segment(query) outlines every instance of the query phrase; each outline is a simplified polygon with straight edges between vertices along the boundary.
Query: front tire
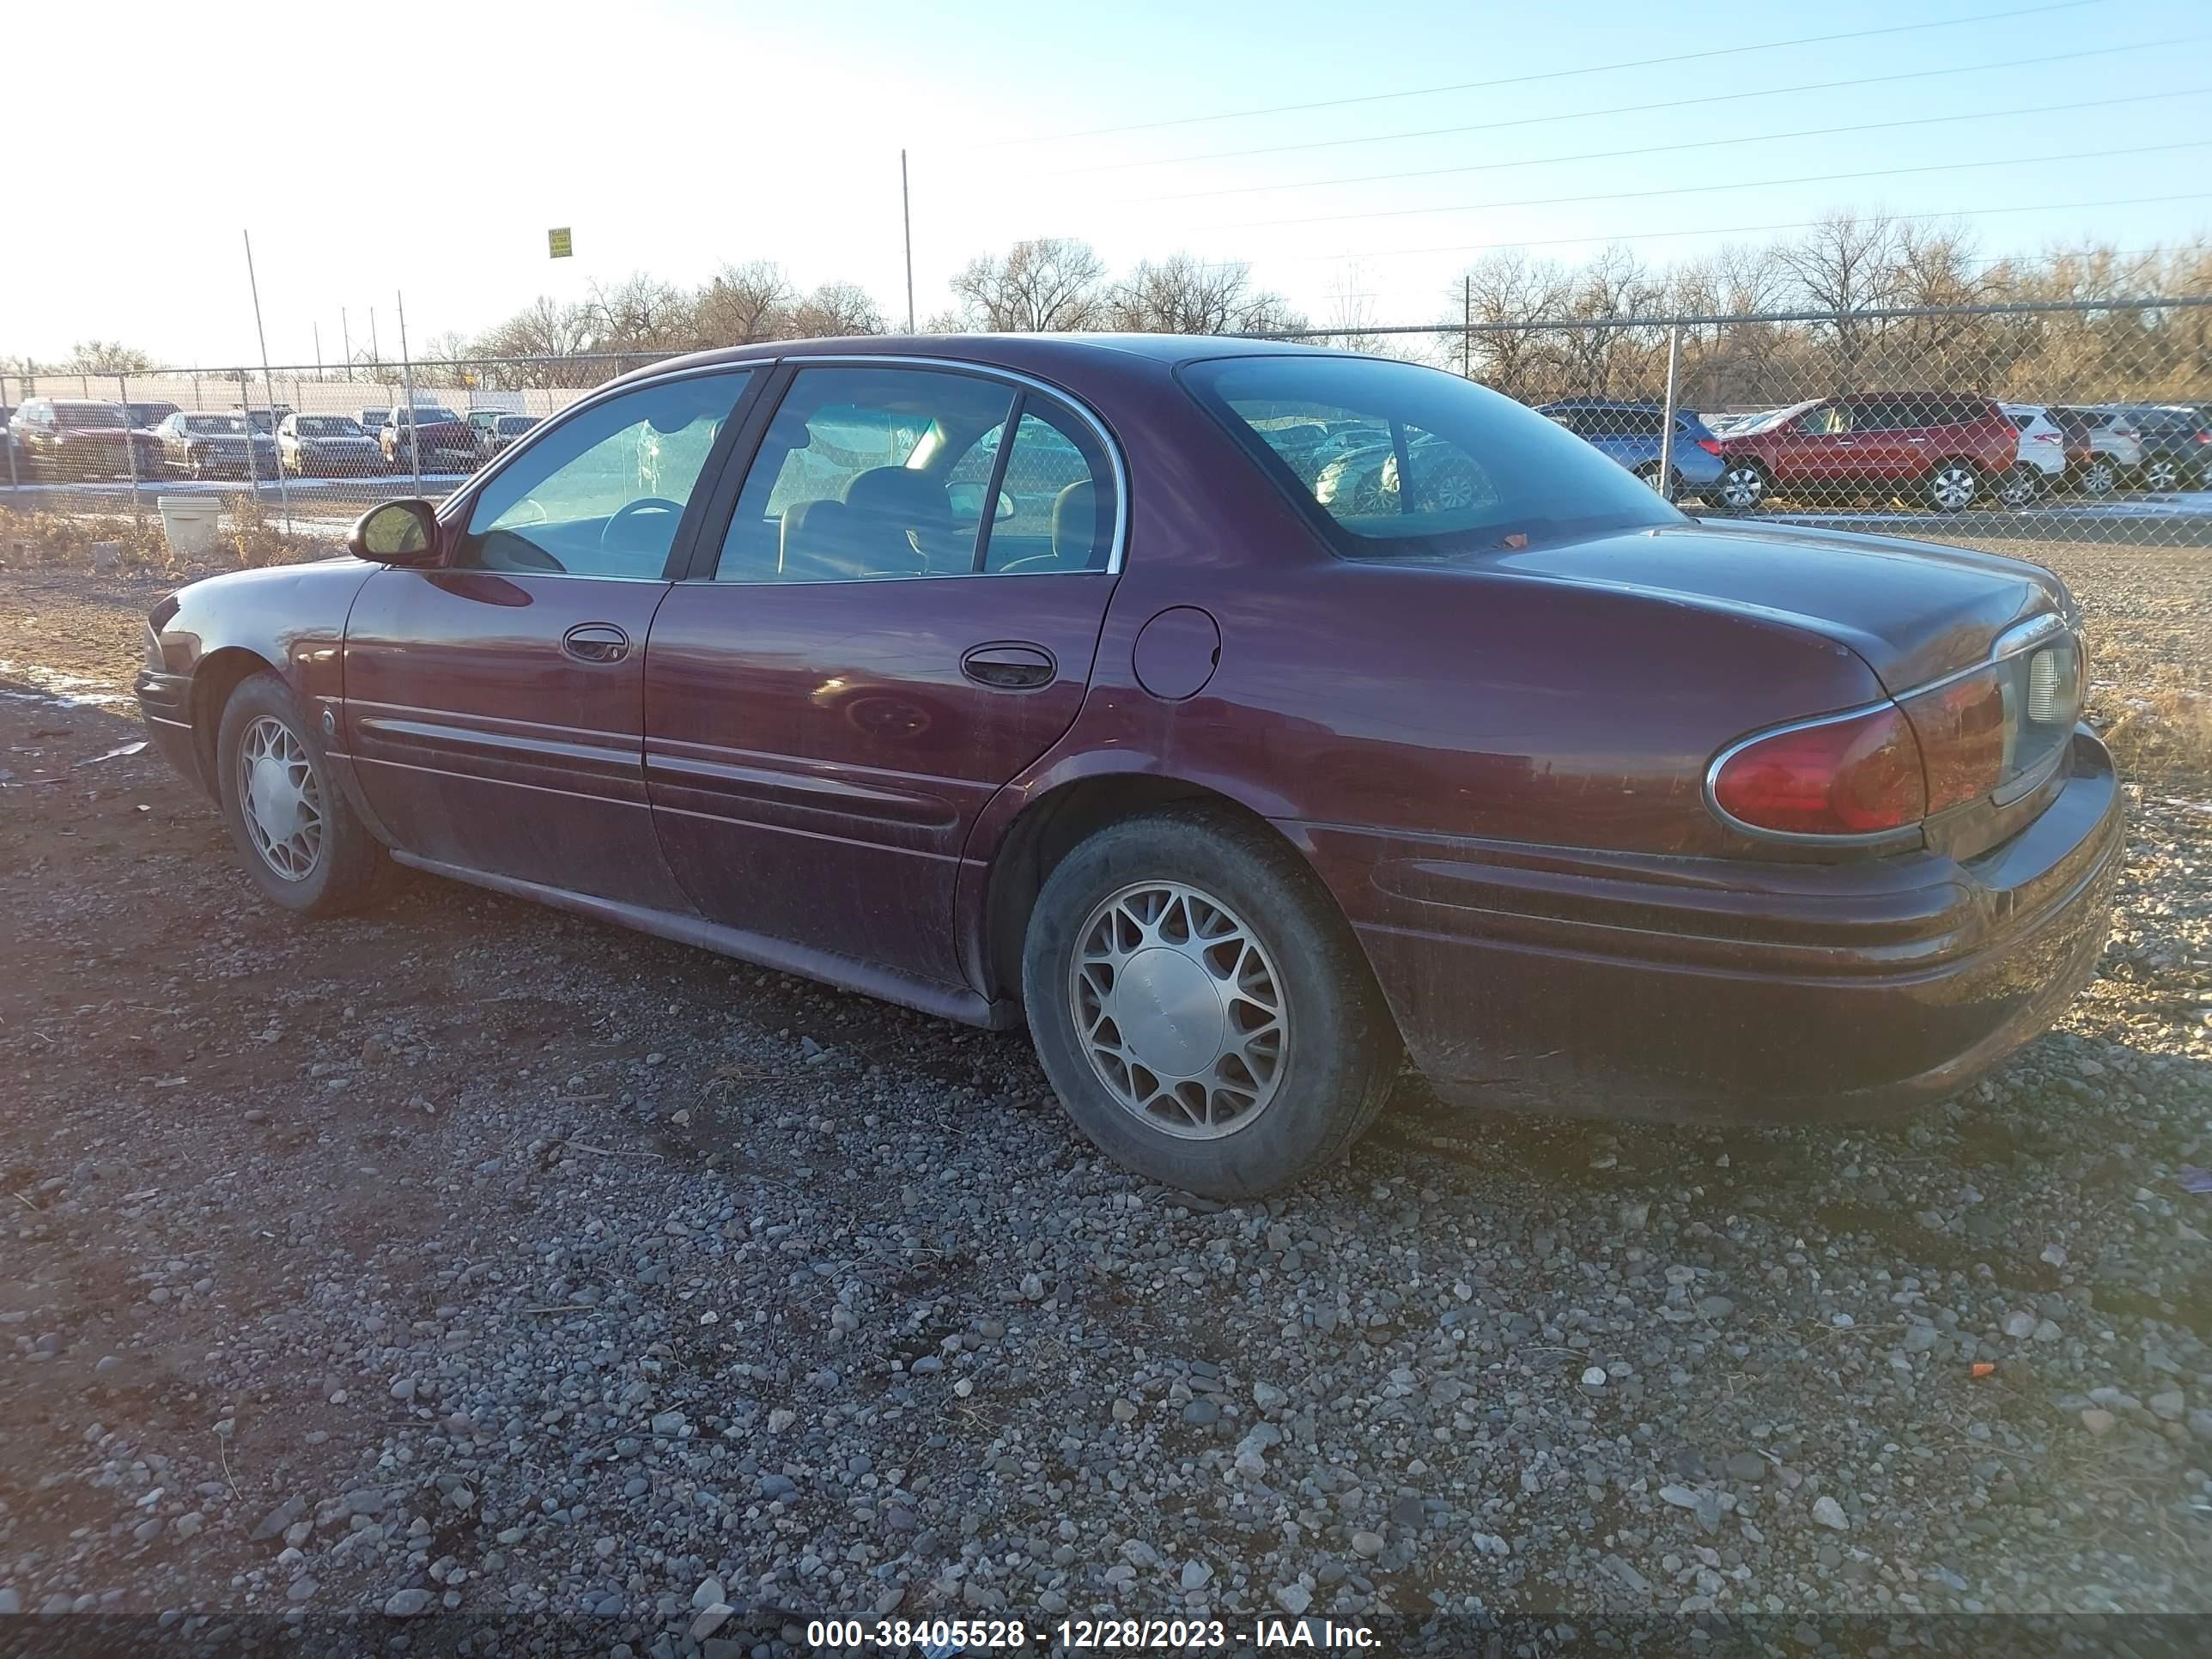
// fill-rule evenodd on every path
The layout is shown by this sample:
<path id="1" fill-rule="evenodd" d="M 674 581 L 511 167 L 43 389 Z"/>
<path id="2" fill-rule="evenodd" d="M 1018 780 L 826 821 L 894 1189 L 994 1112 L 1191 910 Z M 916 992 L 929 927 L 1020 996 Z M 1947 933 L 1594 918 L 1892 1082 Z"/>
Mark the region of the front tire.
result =
<path id="1" fill-rule="evenodd" d="M 374 896 L 387 863 L 383 851 L 337 784 L 322 744 L 282 681 L 265 672 L 240 682 L 223 709 L 216 744 L 217 778 L 222 811 L 249 878 L 267 900 L 296 914 L 318 917 L 337 915 L 358 908 Z"/>
<path id="2" fill-rule="evenodd" d="M 2093 456 L 2081 470 L 2079 484 L 2081 493 L 2092 498 L 2101 499 L 2112 495 L 2119 489 L 2121 481 L 2120 467 L 2110 455 L 2099 454 Z"/>
<path id="3" fill-rule="evenodd" d="M 2182 470 L 2179 463 L 2168 458 L 2160 457 L 2147 462 L 2141 471 L 2140 479 L 2142 489 L 2157 493 L 2169 493 L 2182 488 Z"/>
<path id="4" fill-rule="evenodd" d="M 1041 1061 L 1072 1118 L 1094 1144 L 1124 1167 L 1181 1190 L 1225 1200 L 1261 1196 L 1342 1155 L 1371 1122 L 1389 1094 L 1402 1052 L 1394 1023 L 1358 943 L 1316 878 L 1292 850 L 1263 830 L 1203 808 L 1176 808 L 1110 824 L 1079 845 L 1051 872 L 1030 915 L 1023 960 L 1024 999 Z"/>

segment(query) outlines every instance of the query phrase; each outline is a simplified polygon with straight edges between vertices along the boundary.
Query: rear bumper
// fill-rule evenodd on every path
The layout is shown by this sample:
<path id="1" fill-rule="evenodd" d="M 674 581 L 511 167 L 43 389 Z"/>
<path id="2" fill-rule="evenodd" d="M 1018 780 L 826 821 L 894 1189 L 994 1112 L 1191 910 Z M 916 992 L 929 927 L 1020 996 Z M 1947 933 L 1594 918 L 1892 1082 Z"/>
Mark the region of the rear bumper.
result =
<path id="1" fill-rule="evenodd" d="M 1964 862 L 1928 852 L 1841 866 L 1771 865 L 1389 838 L 1364 832 L 1288 824 L 1347 908 L 1415 1061 L 1445 1097 L 1474 1103 L 1625 1117 L 1755 1122 L 1862 1117 L 1928 1103 L 1957 1092 L 2045 1030 L 2090 978 L 2106 941 L 2124 835 L 2120 789 L 2105 746 L 2084 728 L 2075 736 L 2072 777 L 2047 809 L 2010 842 Z"/>

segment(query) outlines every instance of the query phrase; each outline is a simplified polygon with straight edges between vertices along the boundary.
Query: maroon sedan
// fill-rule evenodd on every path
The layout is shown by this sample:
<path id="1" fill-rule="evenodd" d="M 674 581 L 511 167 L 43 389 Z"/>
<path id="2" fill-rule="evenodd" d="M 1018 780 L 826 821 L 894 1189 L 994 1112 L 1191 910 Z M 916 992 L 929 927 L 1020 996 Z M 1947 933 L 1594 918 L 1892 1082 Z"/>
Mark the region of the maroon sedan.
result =
<path id="1" fill-rule="evenodd" d="M 185 588 L 154 611 L 137 693 L 165 751 L 221 804 L 251 878 L 275 903 L 320 916 L 362 903 L 393 860 L 981 1024 L 1030 1026 L 1050 1079 L 1085 1133 L 1123 1163 L 1178 1188 L 1224 1196 L 1265 1192 L 1352 1143 L 1409 1058 L 1449 1097 L 1613 1114 L 1792 1121 L 1933 1101 L 1955 1091 L 2045 1028 L 2094 969 L 2122 843 L 2120 796 L 2107 750 L 2077 721 L 2083 675 L 2074 602 L 2045 570 L 1967 551 L 1773 526 L 1698 524 L 1546 418 L 1450 374 L 1398 362 L 1214 338 L 970 337 L 763 345 L 696 356 L 617 380 L 547 422 L 444 502 L 389 501 L 357 525 L 349 561 L 230 574 Z"/>

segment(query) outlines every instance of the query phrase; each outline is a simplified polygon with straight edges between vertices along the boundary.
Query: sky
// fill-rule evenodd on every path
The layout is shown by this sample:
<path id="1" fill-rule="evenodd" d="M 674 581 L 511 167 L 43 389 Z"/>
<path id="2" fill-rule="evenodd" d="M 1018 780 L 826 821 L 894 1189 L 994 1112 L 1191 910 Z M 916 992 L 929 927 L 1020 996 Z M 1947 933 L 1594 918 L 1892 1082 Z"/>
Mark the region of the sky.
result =
<path id="1" fill-rule="evenodd" d="M 342 332 L 395 355 L 403 294 L 410 344 L 485 328 L 543 295 L 568 300 L 639 270 L 691 285 L 726 261 L 776 259 L 804 286 L 835 277 L 860 282 L 896 324 L 907 314 L 899 152 L 910 173 L 915 312 L 921 321 L 948 305 L 947 278 L 971 257 L 1036 234 L 1084 237 L 1115 268 L 1178 252 L 1237 261 L 1316 320 L 1438 321 L 1465 264 L 1498 246 L 1569 263 L 1620 241 L 1656 265 L 1775 235 L 1837 206 L 1960 217 L 1990 255 L 2089 236 L 2130 250 L 2172 246 L 2212 228 L 2212 9 L 2101 0 L 1878 0 L 1757 7 L 1388 0 L 1121 0 L 1116 4 L 658 0 L 422 9 L 235 0 L 216 7 L 106 0 L 96 6 L 10 6 L 0 26 L 13 153 L 0 207 L 0 357 L 60 358 L 82 338 L 123 340 L 172 365 L 259 362 L 241 233 L 251 232 L 270 361 L 339 360 Z M 575 257 L 549 259 L 546 231 L 572 228 Z"/>

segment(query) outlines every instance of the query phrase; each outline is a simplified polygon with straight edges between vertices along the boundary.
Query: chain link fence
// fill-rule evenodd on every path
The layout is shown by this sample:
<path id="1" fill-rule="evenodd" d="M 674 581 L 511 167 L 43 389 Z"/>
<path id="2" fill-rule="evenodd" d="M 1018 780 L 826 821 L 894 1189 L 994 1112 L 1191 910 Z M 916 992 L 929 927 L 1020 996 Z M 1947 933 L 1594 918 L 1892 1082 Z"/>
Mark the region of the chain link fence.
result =
<path id="1" fill-rule="evenodd" d="M 1964 544 L 2039 540 L 2212 546 L 2212 298 L 1845 312 L 1553 319 L 1310 331 L 1273 336 L 1416 358 L 1464 374 L 1537 409 L 1696 513 L 1847 526 Z M 0 466 L 0 506 L 20 545 L 33 521 L 52 538 L 109 535 L 150 561 L 179 549 L 179 526 L 220 525 L 223 547 L 250 559 L 250 530 L 283 557 L 336 543 L 368 505 L 398 495 L 442 495 L 595 384 L 656 359 L 634 354 L 399 363 L 348 369 L 222 368 L 107 374 L 37 369 L 0 374 L 0 407 L 11 410 Z M 1351 457 L 1364 448 L 1357 431 L 1322 434 Z"/>

